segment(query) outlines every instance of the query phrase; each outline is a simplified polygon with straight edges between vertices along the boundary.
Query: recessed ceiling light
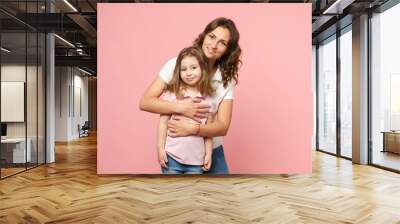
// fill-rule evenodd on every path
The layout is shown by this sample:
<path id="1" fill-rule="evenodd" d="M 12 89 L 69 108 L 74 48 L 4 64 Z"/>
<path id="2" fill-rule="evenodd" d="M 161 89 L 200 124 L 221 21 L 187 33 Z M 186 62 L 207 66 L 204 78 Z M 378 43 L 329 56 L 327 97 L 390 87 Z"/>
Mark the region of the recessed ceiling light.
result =
<path id="1" fill-rule="evenodd" d="M 56 34 L 53 35 L 68 45 L 74 48 L 75 48 L 75 45 L 74 45 L 65 39 L 60 36 Z"/>
<path id="2" fill-rule="evenodd" d="M 3 51 L 7 53 L 10 53 L 12 51 L 4 47 L 1 47 L 1 51 Z"/>
<path id="3" fill-rule="evenodd" d="M 92 76 L 93 74 L 89 72 L 78 67 L 78 71 L 79 70 L 84 73 L 89 75 Z"/>
<path id="4" fill-rule="evenodd" d="M 78 12 L 78 10 L 69 2 L 67 1 L 69 0 L 64 0 L 64 1 L 73 11 Z"/>
<path id="5" fill-rule="evenodd" d="M 327 14 L 342 14 L 344 9 L 354 2 L 356 0 L 337 0 L 331 4 L 327 9 L 326 8 L 322 14 L 326 15 Z"/>

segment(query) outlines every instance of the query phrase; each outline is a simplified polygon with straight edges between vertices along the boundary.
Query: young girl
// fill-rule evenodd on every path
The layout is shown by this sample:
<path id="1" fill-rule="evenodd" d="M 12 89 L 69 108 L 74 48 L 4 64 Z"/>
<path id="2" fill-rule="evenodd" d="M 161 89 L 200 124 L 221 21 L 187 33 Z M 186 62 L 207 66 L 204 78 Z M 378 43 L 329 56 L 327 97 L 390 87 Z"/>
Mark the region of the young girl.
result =
<path id="1" fill-rule="evenodd" d="M 163 174 L 200 174 L 210 169 L 212 160 L 212 138 L 204 138 L 199 136 L 171 137 L 168 135 L 167 124 L 169 119 L 183 119 L 199 125 L 211 122 L 216 111 L 216 107 L 212 102 L 210 96 L 214 95 L 214 90 L 211 84 L 211 80 L 205 58 L 201 49 L 194 47 L 190 47 L 182 50 L 178 55 L 171 82 L 167 86 L 160 98 L 172 102 L 178 102 L 198 98 L 204 103 L 210 106 L 210 114 L 207 119 L 203 119 L 199 122 L 187 117 L 175 114 L 173 115 L 161 115 L 158 130 L 158 160 L 162 168 Z"/>

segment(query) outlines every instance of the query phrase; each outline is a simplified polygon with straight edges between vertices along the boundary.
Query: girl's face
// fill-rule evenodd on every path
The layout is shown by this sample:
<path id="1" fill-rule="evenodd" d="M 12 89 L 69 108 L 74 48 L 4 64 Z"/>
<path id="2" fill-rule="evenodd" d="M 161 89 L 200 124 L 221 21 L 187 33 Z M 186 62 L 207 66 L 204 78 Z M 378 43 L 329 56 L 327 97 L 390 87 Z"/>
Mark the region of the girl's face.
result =
<path id="1" fill-rule="evenodd" d="M 187 85 L 193 87 L 197 86 L 200 80 L 202 75 L 202 71 L 198 61 L 195 56 L 187 56 L 182 59 L 181 64 L 180 77 L 183 82 Z"/>
<path id="2" fill-rule="evenodd" d="M 205 55 L 208 59 L 212 61 L 216 61 L 222 57 L 226 51 L 227 49 L 230 38 L 230 31 L 226 28 L 220 26 L 215 29 L 206 35 L 203 41 L 202 48 L 203 51 Z"/>

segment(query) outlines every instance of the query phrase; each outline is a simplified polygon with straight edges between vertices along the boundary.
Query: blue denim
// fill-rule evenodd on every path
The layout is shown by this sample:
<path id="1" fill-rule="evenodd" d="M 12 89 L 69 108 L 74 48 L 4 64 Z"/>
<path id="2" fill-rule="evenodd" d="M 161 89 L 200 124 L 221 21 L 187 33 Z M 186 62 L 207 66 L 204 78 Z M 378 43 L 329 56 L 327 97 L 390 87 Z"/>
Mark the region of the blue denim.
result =
<path id="1" fill-rule="evenodd" d="M 162 169 L 162 173 L 165 174 L 201 174 L 203 173 L 202 166 L 200 165 L 191 165 L 183 164 L 177 161 L 167 154 L 168 163 L 167 164 L 168 168 L 161 167 Z"/>
<path id="2" fill-rule="evenodd" d="M 228 166 L 226 162 L 222 145 L 214 149 L 213 150 L 212 159 L 212 163 L 211 167 L 209 171 L 203 172 L 206 174 L 229 174 Z"/>

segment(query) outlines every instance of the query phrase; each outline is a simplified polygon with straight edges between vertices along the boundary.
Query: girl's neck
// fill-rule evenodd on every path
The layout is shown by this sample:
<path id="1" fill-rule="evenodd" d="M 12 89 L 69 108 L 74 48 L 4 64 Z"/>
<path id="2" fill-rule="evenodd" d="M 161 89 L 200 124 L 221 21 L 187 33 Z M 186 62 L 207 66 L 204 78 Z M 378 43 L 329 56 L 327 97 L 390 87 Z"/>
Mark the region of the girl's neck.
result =
<path id="1" fill-rule="evenodd" d="M 200 91 L 199 92 L 199 87 L 197 86 L 191 86 L 185 85 L 184 89 L 182 90 L 188 95 L 197 95 Z"/>

